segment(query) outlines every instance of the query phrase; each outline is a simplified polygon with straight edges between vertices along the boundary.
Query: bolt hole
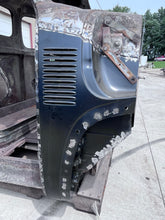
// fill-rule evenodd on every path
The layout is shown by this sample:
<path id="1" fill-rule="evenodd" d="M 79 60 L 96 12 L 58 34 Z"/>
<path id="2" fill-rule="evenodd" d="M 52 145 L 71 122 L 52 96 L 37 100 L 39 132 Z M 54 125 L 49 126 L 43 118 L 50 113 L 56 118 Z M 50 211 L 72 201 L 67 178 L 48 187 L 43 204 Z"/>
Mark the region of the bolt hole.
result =
<path id="1" fill-rule="evenodd" d="M 128 106 L 126 106 L 125 108 L 126 112 L 128 110 Z"/>
<path id="2" fill-rule="evenodd" d="M 76 131 L 76 134 L 80 134 L 80 130 L 78 128 Z"/>

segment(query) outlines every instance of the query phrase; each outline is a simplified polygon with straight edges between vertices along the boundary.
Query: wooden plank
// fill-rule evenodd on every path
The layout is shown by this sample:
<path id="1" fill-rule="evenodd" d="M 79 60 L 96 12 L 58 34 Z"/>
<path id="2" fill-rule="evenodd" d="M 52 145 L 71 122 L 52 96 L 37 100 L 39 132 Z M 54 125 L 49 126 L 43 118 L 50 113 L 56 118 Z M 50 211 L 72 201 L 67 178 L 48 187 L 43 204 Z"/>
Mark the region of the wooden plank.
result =
<path id="1" fill-rule="evenodd" d="M 0 156 L 8 156 L 12 154 L 16 148 L 20 147 L 25 144 L 25 139 L 23 136 L 22 138 L 18 139 L 20 140 L 14 141 L 8 145 L 6 145 L 0 148 Z"/>
<path id="2" fill-rule="evenodd" d="M 27 143 L 37 144 L 38 143 L 37 136 L 37 131 L 36 130 L 33 132 L 31 132 L 27 134 L 25 138 Z"/>
<path id="3" fill-rule="evenodd" d="M 39 199 L 44 196 L 43 190 L 38 188 L 34 188 L 28 187 L 17 185 L 6 183 L 0 182 L 0 188 L 6 189 L 16 192 L 24 194 L 27 196 L 37 199 Z"/>
<path id="4" fill-rule="evenodd" d="M 22 124 L 12 128 L 13 129 L 10 129 L 4 132 L 5 131 L 0 131 L 0 148 L 8 146 L 10 143 L 15 141 L 23 137 L 28 133 L 36 128 L 36 119 L 32 119 L 34 120 L 30 120 Z"/>
<path id="5" fill-rule="evenodd" d="M 21 110 L 5 116 L 1 118 L 0 119 L 0 128 L 1 132 L 11 128 L 23 122 L 36 116 L 36 106 L 31 106 L 33 107 L 29 107 L 25 109 L 23 109 Z"/>
<path id="6" fill-rule="evenodd" d="M 0 157 L 0 182 L 5 183 L 11 184 L 28 187 L 41 189 L 42 187 L 40 177 L 39 164 L 38 160 L 25 159 L 13 157 L 3 156 L 5 157 Z"/>
<path id="7" fill-rule="evenodd" d="M 21 110 L 27 108 L 36 104 L 36 102 L 35 98 L 31 98 L 33 99 L 28 99 L 24 101 L 23 101 L 13 104 L 3 107 L 0 108 L 0 118 L 4 117 L 5 116 Z"/>

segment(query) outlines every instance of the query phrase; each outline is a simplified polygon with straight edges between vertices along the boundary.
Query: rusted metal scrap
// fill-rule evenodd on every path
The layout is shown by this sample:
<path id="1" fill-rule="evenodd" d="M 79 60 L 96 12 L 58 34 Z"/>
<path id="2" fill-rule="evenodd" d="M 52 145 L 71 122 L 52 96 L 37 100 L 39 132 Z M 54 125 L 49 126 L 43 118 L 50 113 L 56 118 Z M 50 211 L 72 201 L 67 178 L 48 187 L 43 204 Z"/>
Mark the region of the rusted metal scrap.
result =
<path id="1" fill-rule="evenodd" d="M 50 0 L 47 0 L 46 7 L 44 1 L 37 1 L 38 19 L 38 28 L 47 31 L 62 33 L 81 37 L 85 41 L 91 42 L 97 49 L 102 47 L 102 40 L 105 36 L 105 34 L 103 38 L 103 28 L 108 27 L 111 29 L 111 38 L 109 38 L 110 48 L 115 51 L 117 46 L 114 42 L 115 37 L 116 39 L 116 34 L 122 35 L 121 50 L 117 55 L 122 56 L 126 58 L 126 60 L 132 60 L 136 61 L 139 57 L 141 42 L 141 28 L 142 20 L 140 15 L 134 14 L 128 14 L 111 12 L 96 10 L 83 10 L 69 6 L 54 3 Z"/>
<path id="2" fill-rule="evenodd" d="M 136 77 L 128 68 L 113 52 L 112 54 L 110 47 L 108 46 L 110 45 L 104 44 L 102 48 L 103 51 L 107 56 L 115 65 L 121 72 L 129 81 L 129 82 L 133 84 L 137 82 L 137 78 Z"/>

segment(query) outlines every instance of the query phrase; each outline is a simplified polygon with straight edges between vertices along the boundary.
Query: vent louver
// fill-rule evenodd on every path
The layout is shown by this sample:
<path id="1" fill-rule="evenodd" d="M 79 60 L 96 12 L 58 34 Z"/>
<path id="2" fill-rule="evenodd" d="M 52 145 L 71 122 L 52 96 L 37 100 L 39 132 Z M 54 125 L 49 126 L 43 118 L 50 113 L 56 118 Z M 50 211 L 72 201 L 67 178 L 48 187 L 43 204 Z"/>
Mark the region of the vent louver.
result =
<path id="1" fill-rule="evenodd" d="M 45 48 L 43 52 L 43 75 L 42 79 L 43 85 L 43 103 L 47 105 L 51 105 L 70 106 L 76 105 L 76 85 L 77 73 L 76 75 L 77 69 L 77 49 L 73 48 Z"/>

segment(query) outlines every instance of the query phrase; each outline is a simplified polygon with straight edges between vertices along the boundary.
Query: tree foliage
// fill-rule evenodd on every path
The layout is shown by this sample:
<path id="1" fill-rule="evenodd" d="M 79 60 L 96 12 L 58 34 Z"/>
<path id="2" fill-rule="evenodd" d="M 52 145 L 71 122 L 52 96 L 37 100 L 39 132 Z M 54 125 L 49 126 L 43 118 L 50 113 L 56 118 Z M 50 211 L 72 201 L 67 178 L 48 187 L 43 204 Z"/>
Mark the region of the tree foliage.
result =
<path id="1" fill-rule="evenodd" d="M 165 54 L 165 8 L 161 7 L 158 11 L 159 12 L 151 14 L 150 10 L 147 10 L 144 16 L 144 21 L 145 29 L 143 43 L 143 54 L 148 56 L 149 60 L 151 60 L 158 56 L 163 55 Z"/>
<path id="2" fill-rule="evenodd" d="M 144 24 L 144 30 L 145 28 L 143 43 L 143 54 L 148 56 L 149 61 L 150 60 L 152 60 L 156 57 L 163 55 L 165 55 L 165 8 L 161 7 L 158 11 L 158 12 L 152 14 L 150 10 L 147 10 L 143 18 Z M 122 6 L 117 5 L 111 10 L 108 11 L 118 12 L 131 13 L 131 9 L 125 6 L 123 8 Z"/>
<path id="3" fill-rule="evenodd" d="M 108 11 L 118 12 L 129 13 L 130 13 L 130 8 L 126 7 L 127 6 L 122 7 L 122 6 L 117 5 L 111 10 Z"/>

